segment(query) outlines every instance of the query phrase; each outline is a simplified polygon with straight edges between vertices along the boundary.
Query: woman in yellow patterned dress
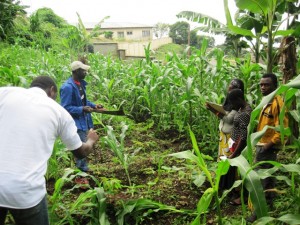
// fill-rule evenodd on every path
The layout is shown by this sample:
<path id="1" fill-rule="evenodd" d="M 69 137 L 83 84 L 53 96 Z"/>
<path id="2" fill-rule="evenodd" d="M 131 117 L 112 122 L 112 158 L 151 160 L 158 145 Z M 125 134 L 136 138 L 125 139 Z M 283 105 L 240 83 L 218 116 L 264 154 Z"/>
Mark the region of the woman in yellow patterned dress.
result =
<path id="1" fill-rule="evenodd" d="M 233 79 L 229 84 L 227 93 L 226 98 L 223 104 L 223 107 L 227 114 L 223 114 L 217 111 L 208 105 L 207 104 L 207 108 L 220 118 L 219 128 L 220 134 L 218 153 L 218 162 L 220 159 L 220 157 L 228 156 L 232 153 L 229 150 L 228 143 L 233 126 L 233 122 L 234 116 L 237 112 L 237 111 L 232 109 L 232 105 L 229 102 L 227 97 L 229 92 L 234 89 L 241 89 L 244 93 L 244 84 L 242 80 L 238 79 Z"/>

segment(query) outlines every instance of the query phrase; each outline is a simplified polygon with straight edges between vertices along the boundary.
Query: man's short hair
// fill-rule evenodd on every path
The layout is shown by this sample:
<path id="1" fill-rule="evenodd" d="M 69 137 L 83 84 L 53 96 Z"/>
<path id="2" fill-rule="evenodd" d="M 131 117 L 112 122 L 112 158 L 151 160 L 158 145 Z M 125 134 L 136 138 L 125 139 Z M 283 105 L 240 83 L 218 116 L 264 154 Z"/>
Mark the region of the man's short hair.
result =
<path id="1" fill-rule="evenodd" d="M 277 76 L 275 74 L 271 73 L 265 73 L 267 74 L 263 74 L 262 78 L 270 78 L 271 79 L 273 84 L 274 84 L 275 88 L 277 88 L 278 84 Z"/>
<path id="2" fill-rule="evenodd" d="M 44 90 L 46 90 L 52 87 L 53 86 L 56 92 L 57 90 L 57 86 L 55 82 L 51 77 L 42 75 L 43 76 L 39 76 L 34 79 L 31 84 L 30 87 L 38 87 Z"/>

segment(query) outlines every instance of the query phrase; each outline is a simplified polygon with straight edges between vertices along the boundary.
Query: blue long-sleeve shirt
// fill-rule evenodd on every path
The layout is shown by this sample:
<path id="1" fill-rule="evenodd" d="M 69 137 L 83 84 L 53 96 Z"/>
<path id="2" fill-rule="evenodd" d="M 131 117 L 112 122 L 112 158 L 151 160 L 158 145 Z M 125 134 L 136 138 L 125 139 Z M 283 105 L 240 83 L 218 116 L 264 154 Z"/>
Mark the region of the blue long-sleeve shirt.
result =
<path id="1" fill-rule="evenodd" d="M 60 89 L 60 93 L 61 105 L 70 113 L 73 118 L 78 129 L 81 130 L 86 131 L 93 127 L 93 124 L 91 114 L 83 111 L 84 104 L 83 103 L 80 94 L 80 92 L 72 77 L 70 77 L 62 86 Z M 86 93 L 86 88 L 87 82 L 83 80 L 82 79 L 81 83 L 84 95 L 86 100 L 86 106 L 91 106 L 89 107 L 95 108 L 95 104 L 87 100 Z"/>

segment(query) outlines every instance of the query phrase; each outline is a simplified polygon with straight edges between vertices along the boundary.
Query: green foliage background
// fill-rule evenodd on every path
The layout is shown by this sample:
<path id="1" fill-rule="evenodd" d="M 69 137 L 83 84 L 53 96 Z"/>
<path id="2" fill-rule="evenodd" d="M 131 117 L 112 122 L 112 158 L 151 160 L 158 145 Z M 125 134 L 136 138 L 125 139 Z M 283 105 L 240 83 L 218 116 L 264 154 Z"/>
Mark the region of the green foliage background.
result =
<path id="1" fill-rule="evenodd" d="M 220 204 L 226 195 L 218 198 L 218 184 L 220 176 L 228 170 L 229 163 L 239 167 L 243 179 L 236 182 L 236 187 L 251 180 L 253 185 L 246 186 L 259 198 L 253 199 L 254 206 L 260 209 L 261 224 L 265 224 L 269 221 L 280 221 L 296 225 L 300 221 L 299 216 L 299 142 L 296 138 L 286 149 L 288 154 L 292 152 L 296 157 L 290 157 L 288 164 L 272 162 L 275 166 L 274 170 L 256 174 L 253 170 L 256 164 L 249 163 L 243 155 L 229 162 L 211 163 L 210 160 L 216 156 L 218 143 L 218 119 L 206 109 L 205 102 L 209 101 L 223 104 L 229 81 L 234 78 L 240 78 L 245 82 L 247 102 L 254 108 L 255 115 L 259 115 L 261 96 L 257 85 L 262 73 L 266 72 L 266 65 L 254 63 L 250 52 L 241 55 L 236 52 L 232 55 L 220 48 L 212 48 L 212 40 L 208 38 L 196 40 L 195 33 L 190 33 L 196 47 L 186 48 L 182 45 L 170 44 L 162 47 L 154 53 L 150 51 L 149 46 L 145 48 L 145 59 L 122 61 L 116 58 L 86 51 L 91 39 L 83 26 L 76 27 L 68 24 L 50 9 L 44 8 L 27 18 L 18 1 L 6 0 L 0 3 L 0 86 L 17 86 L 28 87 L 33 78 L 40 75 L 48 75 L 55 79 L 59 87 L 71 75 L 70 66 L 71 61 L 84 58 L 91 67 L 87 80 L 89 84 L 88 93 L 89 99 L 110 109 L 117 109 L 122 107 L 127 114 L 127 118 L 106 118 L 98 114 L 93 116 L 96 125 L 102 125 L 107 133 L 102 142 L 110 147 L 123 167 L 130 185 L 126 191 L 136 192 L 129 173 L 130 161 L 135 155 L 129 155 L 124 144 L 125 131 L 134 132 L 133 127 L 146 126 L 141 129 L 149 130 L 159 137 L 173 132 L 179 141 L 191 138 L 192 150 L 170 154 L 178 158 L 188 160 L 187 167 L 203 174 L 197 178 L 200 187 L 206 179 L 210 185 L 204 192 L 197 205 L 197 209 L 190 211 L 179 210 L 150 200 L 129 201 L 117 212 L 119 224 L 123 224 L 125 215 L 129 214 L 134 215 L 137 211 L 148 210 L 145 217 L 154 211 L 148 209 L 173 211 L 177 213 L 186 213 L 195 217 L 193 224 L 205 223 L 205 215 L 212 204 L 217 208 L 218 221 L 221 225 L 223 220 L 220 210 Z M 105 191 L 109 193 L 121 188 L 121 181 L 104 178 L 100 181 L 93 177 L 97 187 L 79 196 L 73 203 L 68 200 L 73 188 L 63 193 L 62 186 L 73 179 L 78 171 L 68 170 L 63 174 L 65 166 L 73 166 L 69 155 L 62 153 L 63 145 L 58 141 L 50 160 L 46 179 L 56 179 L 55 190 L 50 199 L 50 218 L 57 224 L 77 224 L 73 216 L 77 214 L 91 218 L 91 224 L 109 224 L 106 215 Z M 281 175 L 273 175 L 285 183 L 286 198 L 280 200 L 286 205 L 278 206 L 288 215 L 277 218 L 267 217 L 264 202 L 259 199 L 263 194 L 259 186 L 259 178 L 272 175 L 278 170 Z M 279 87 L 280 94 L 286 94 L 287 108 L 293 99 L 299 99 L 299 77 L 289 85 Z M 175 43 L 186 44 L 188 23 L 181 22 L 174 24 L 170 31 L 171 36 L 179 29 L 183 33 L 174 36 Z M 252 152 L 252 145 L 258 136 L 254 134 L 248 141 L 248 157 Z M 209 23 L 207 18 L 187 12 L 188 16 Z M 299 107 L 290 113 L 299 124 Z M 256 123 L 257 118 L 253 116 L 250 123 L 249 135 Z M 250 33 L 233 26 L 228 26 L 232 31 Z M 274 67 L 273 72 L 281 78 L 279 67 Z M 160 155 L 158 160 L 161 174 L 163 160 Z M 245 1 L 236 1 L 246 8 L 255 3 L 244 5 Z M 69 213 L 62 214 L 60 208 L 69 208 Z M 232 42 L 233 47 L 239 47 L 238 42 Z M 214 25 L 214 29 L 220 29 L 219 25 Z M 216 203 L 211 203 L 214 197 Z M 234 38 L 241 38 L 237 34 Z M 103 187 L 109 187 L 104 191 Z M 299 50 L 297 56 L 299 60 Z"/>

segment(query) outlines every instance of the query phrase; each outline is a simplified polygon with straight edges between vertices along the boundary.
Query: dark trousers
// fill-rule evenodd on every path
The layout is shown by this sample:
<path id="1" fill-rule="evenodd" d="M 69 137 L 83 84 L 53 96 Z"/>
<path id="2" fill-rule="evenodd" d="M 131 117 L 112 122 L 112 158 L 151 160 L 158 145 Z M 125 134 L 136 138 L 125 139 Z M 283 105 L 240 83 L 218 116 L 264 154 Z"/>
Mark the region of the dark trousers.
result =
<path id="1" fill-rule="evenodd" d="M 20 225 L 49 225 L 48 212 L 47 204 L 47 200 L 46 196 L 45 196 L 40 203 L 33 207 L 26 209 L 12 209 L 8 208 L 0 207 L 0 225 L 4 225 L 5 221 L 8 211 L 11 213 L 15 221 L 15 224 Z"/>
<path id="2" fill-rule="evenodd" d="M 256 162 L 265 161 L 277 161 L 277 154 L 278 150 L 274 149 L 274 148 L 266 150 L 265 149 L 264 151 L 262 146 L 256 146 Z M 269 177 L 265 179 L 263 179 L 261 180 L 262 184 L 264 190 L 272 189 L 275 188 L 276 183 L 276 179 L 273 177 Z M 266 200 L 268 205 L 271 205 L 274 197 L 275 197 L 275 193 L 271 191 L 266 191 L 265 194 Z M 274 166 L 268 163 L 264 163 L 262 164 L 256 168 L 256 170 L 263 169 L 269 169 L 273 167 Z"/>
<path id="3" fill-rule="evenodd" d="M 219 184 L 219 189 L 221 192 L 229 189 L 233 186 L 234 182 L 238 179 L 238 174 L 237 167 L 233 166 L 230 166 L 228 171 L 227 174 L 221 176 Z M 229 198 L 233 198 L 235 199 L 240 197 L 241 195 L 241 188 L 238 187 L 238 188 L 233 189 L 233 191 L 229 193 Z M 248 197 L 249 192 L 248 191 L 245 187 L 244 185 L 243 188 L 243 197 L 245 201 Z"/>
<path id="4" fill-rule="evenodd" d="M 87 172 L 89 170 L 88 163 L 86 158 L 82 158 L 84 159 L 75 159 L 76 165 L 77 168 L 84 172 Z M 87 131 L 77 130 L 77 132 L 82 142 L 86 142 L 87 138 Z"/>
<path id="5" fill-rule="evenodd" d="M 234 166 L 230 166 L 228 171 L 227 174 L 221 176 L 219 184 L 219 187 L 220 191 L 223 191 L 231 188 L 234 183 L 236 179 L 237 168 Z"/>

